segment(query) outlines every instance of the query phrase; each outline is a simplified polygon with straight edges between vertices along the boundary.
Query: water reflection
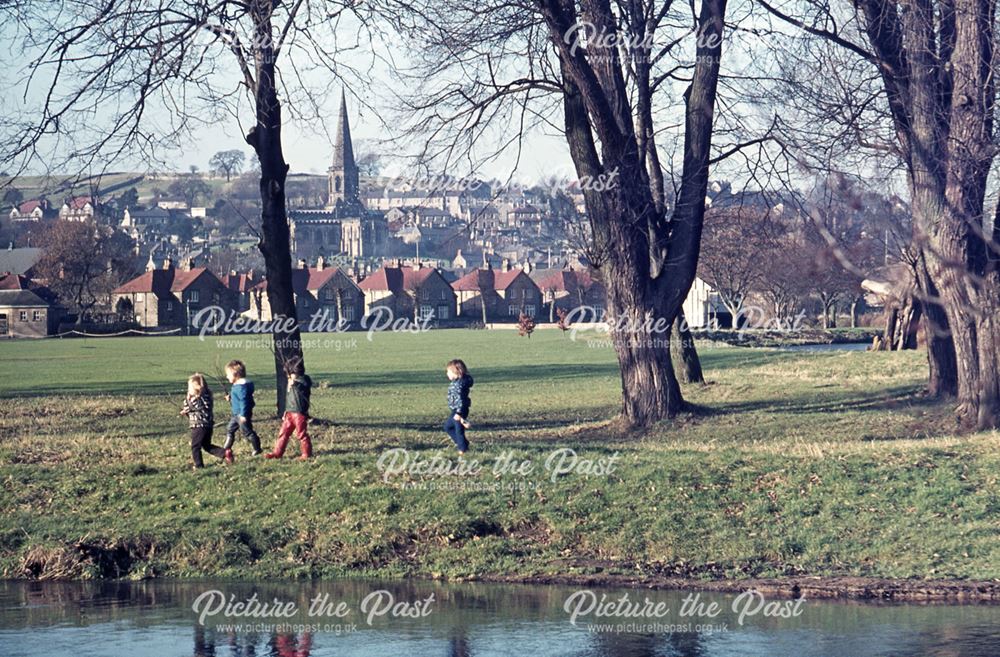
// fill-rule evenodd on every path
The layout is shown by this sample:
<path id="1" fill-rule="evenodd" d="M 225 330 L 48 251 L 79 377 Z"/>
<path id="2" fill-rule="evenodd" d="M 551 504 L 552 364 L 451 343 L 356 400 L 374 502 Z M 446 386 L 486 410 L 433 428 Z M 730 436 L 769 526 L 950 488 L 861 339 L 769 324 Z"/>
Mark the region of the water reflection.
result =
<path id="1" fill-rule="evenodd" d="M 752 655 L 818 657 L 849 655 L 853 657 L 994 657 L 1000 644 L 1000 608 L 988 606 L 870 606 L 858 604 L 807 602 L 799 619 L 751 618 L 742 627 L 731 607 L 733 596 L 702 594 L 706 599 L 718 602 L 724 611 L 711 621 L 717 631 L 635 631 L 635 619 L 585 619 L 572 626 L 562 605 L 576 589 L 557 587 L 450 585 L 428 582 L 379 583 L 354 581 L 346 582 L 271 583 L 189 582 L 40 583 L 0 582 L 0 656 L 73 657 L 80 655 L 202 657 L 385 657 L 401 655 L 465 657 L 556 655 L 563 657 L 725 657 Z M 222 617 L 200 622 L 191 605 L 198 596 L 215 588 L 240 601 L 256 594 L 260 600 L 290 600 L 302 611 L 320 594 L 345 603 L 353 610 L 346 618 L 311 618 L 304 612 L 283 621 L 252 619 L 237 625 Z M 384 588 L 397 603 L 435 596 L 434 612 L 422 618 L 365 617 L 358 608 L 367 594 Z M 658 601 L 677 612 L 685 592 L 629 591 L 632 598 Z M 674 616 L 660 619 L 664 624 L 694 622 Z M 624 592 L 608 592 L 610 598 Z"/>

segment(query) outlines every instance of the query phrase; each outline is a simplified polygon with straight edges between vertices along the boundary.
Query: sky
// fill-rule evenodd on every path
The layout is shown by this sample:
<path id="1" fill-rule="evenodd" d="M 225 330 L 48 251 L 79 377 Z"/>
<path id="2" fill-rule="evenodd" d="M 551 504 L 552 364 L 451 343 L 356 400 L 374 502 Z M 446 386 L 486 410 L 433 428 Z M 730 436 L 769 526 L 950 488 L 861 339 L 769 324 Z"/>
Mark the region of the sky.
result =
<path id="1" fill-rule="evenodd" d="M 401 139 L 398 90 L 405 88 L 393 66 L 406 67 L 404 47 L 366 42 L 355 26 L 348 24 L 337 29 L 338 45 L 345 50 L 338 57 L 339 76 L 325 68 L 303 69 L 302 80 L 319 92 L 321 120 L 299 118 L 290 110 L 296 101 L 291 92 L 283 94 L 283 148 L 291 173 L 325 173 L 331 161 L 341 90 L 346 87 L 348 111 L 356 153 L 375 149 L 389 175 L 407 175 L 407 162 L 397 156 L 417 148 L 418 143 L 387 142 Z M 106 171 L 188 171 L 192 165 L 207 172 L 211 155 L 222 150 L 240 149 L 252 158 L 252 151 L 242 136 L 253 115 L 247 103 L 243 102 L 237 116 L 216 110 L 192 110 L 198 103 L 196 90 L 179 102 L 186 110 L 203 117 L 184 132 L 180 145 L 173 148 L 157 145 L 157 160 L 129 155 L 106 164 Z M 25 46 L 25 38 L 32 38 L 12 23 L 0 24 L 0 87 L 7 91 L 0 95 L 0 138 L 6 138 L 15 127 L 13 123 L 23 117 L 34 119 L 49 87 L 44 71 L 27 84 L 31 61 L 47 44 L 45 40 Z M 536 132 L 527 135 L 520 158 L 512 151 L 471 171 L 441 172 L 475 177 L 534 181 L 557 173 L 572 177 L 572 165 L 563 136 Z M 128 105 L 129 99 L 123 94 L 121 100 L 102 101 L 92 115 L 81 114 L 72 129 L 67 119 L 60 128 L 64 135 L 45 138 L 43 154 L 34 160 L 25 173 L 77 174 L 59 161 L 74 148 L 71 138 L 96 140 L 93 135 L 82 136 L 89 130 L 99 136 L 97 126 L 116 114 L 116 105 Z M 149 101 L 147 125 L 168 128 L 177 122 L 169 103 L 178 99 L 176 95 L 161 102 Z M 240 76 L 230 55 L 223 50 L 225 64 L 215 83 L 219 89 L 233 89 Z M 289 57 L 300 65 L 310 57 L 289 47 L 283 53 L 279 65 L 294 88 Z M 76 84 L 84 75 L 67 76 L 68 85 Z M 13 172 L 17 166 L 5 161 L 2 168 Z M 94 173 L 93 166 L 82 173 Z"/>

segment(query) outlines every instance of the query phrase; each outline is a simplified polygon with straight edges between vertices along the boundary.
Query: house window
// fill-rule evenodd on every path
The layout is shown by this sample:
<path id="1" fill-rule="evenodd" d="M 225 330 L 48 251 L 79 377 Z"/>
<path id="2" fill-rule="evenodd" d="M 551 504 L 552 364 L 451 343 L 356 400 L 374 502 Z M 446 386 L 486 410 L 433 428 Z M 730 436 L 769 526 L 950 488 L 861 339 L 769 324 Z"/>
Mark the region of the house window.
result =
<path id="1" fill-rule="evenodd" d="M 438 305 L 438 319 L 445 320 L 449 319 L 449 307 L 446 305 Z"/>
<path id="2" fill-rule="evenodd" d="M 23 310 L 19 312 L 19 317 L 20 321 L 27 321 L 28 317 L 28 315 L 27 311 Z"/>
<path id="3" fill-rule="evenodd" d="M 191 290 L 189 294 L 189 301 L 195 303 L 200 302 L 200 292 L 197 290 Z"/>
<path id="4" fill-rule="evenodd" d="M 536 313 L 535 310 L 535 306 L 533 305 L 529 305 L 525 306 L 525 314 L 526 314 L 531 317 L 534 317 Z"/>
<path id="5" fill-rule="evenodd" d="M 432 318 L 434 314 L 433 307 L 427 304 L 421 304 L 420 309 L 420 319 L 425 320 Z"/>
<path id="6" fill-rule="evenodd" d="M 32 321 L 37 322 L 41 321 L 41 311 L 39 310 L 34 310 L 32 314 Z"/>
<path id="7" fill-rule="evenodd" d="M 355 309 L 353 305 L 348 305 L 343 308 L 343 316 L 344 320 L 350 322 L 355 320 Z"/>
<path id="8" fill-rule="evenodd" d="M 166 305 L 166 311 L 168 312 L 172 312 L 173 310 L 173 303 L 172 301 L 168 301 Z"/>
<path id="9" fill-rule="evenodd" d="M 422 289 L 420 293 L 420 298 L 423 300 L 429 300 L 430 298 L 430 291 L 426 289 Z"/>
<path id="10" fill-rule="evenodd" d="M 326 300 L 331 301 L 335 299 L 335 291 L 331 286 L 325 289 L 324 293 Z"/>
<path id="11" fill-rule="evenodd" d="M 513 305 L 509 305 L 508 308 L 508 315 L 514 317 L 519 316 L 519 309 Z"/>

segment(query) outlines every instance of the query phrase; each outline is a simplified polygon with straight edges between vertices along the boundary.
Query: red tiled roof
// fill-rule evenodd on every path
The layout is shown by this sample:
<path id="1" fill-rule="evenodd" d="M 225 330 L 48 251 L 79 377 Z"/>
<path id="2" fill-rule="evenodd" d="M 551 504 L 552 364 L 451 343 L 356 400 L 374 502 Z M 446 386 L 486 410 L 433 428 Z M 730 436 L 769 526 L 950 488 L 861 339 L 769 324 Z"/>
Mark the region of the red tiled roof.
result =
<path id="1" fill-rule="evenodd" d="M 597 283 L 587 272 L 575 270 L 560 270 L 552 273 L 535 282 L 542 291 L 549 290 L 573 292 L 582 287 L 584 291 L 588 290 Z"/>
<path id="2" fill-rule="evenodd" d="M 523 274 L 523 270 L 515 268 L 505 272 L 502 271 L 495 273 L 495 289 L 500 290 L 506 290 L 519 276 Z"/>
<path id="3" fill-rule="evenodd" d="M 250 273 L 244 273 L 240 274 L 227 274 L 219 278 L 228 289 L 241 293 L 243 293 L 254 287 L 257 282 Z"/>
<path id="4" fill-rule="evenodd" d="M 334 267 L 326 267 L 322 270 L 311 268 L 306 269 L 298 268 L 292 270 L 292 274 L 293 290 L 295 294 L 300 295 L 308 291 L 319 290 L 331 280 L 340 270 Z M 253 289 L 267 290 L 267 281 L 265 280 L 253 286 Z"/>
<path id="5" fill-rule="evenodd" d="M 475 269 L 459 279 L 452 284 L 453 290 L 460 291 L 505 290 L 524 272 L 520 269 L 512 269 L 506 272 L 489 269 Z"/>
<path id="6" fill-rule="evenodd" d="M 435 268 L 425 267 L 420 269 L 406 268 L 402 268 L 403 276 L 403 285 L 406 290 L 414 290 L 420 287 L 429 278 L 437 272 Z"/>
<path id="7" fill-rule="evenodd" d="M 0 276 L 0 290 L 25 290 L 29 289 L 30 279 L 22 275 L 12 274 L 8 272 Z"/>
<path id="8" fill-rule="evenodd" d="M 452 283 L 452 288 L 456 291 L 477 291 L 493 289 L 493 271 L 476 268 Z"/>
<path id="9" fill-rule="evenodd" d="M 359 285 L 362 290 L 367 291 L 373 290 L 399 292 L 405 290 L 414 290 L 420 287 L 430 277 L 437 272 L 433 267 L 425 267 L 417 270 L 410 267 L 383 267 L 363 280 Z"/>
<path id="10" fill-rule="evenodd" d="M 37 282 L 26 276 L 9 273 L 0 274 L 0 291 L 31 291 L 44 300 L 48 302 L 54 302 L 56 298 L 55 294 L 47 287 Z"/>
<path id="11" fill-rule="evenodd" d="M 24 215 L 29 214 L 41 205 L 42 201 L 38 199 L 33 200 L 25 201 L 18 206 L 18 210 L 20 214 Z"/>
<path id="12" fill-rule="evenodd" d="M 93 199 L 89 196 L 79 196 L 69 199 L 66 203 L 72 209 L 81 209 L 85 207 L 88 203 L 93 204 Z"/>
<path id="13" fill-rule="evenodd" d="M 169 296 L 169 292 L 182 292 L 204 274 L 215 277 L 206 267 L 199 267 L 189 271 L 172 268 L 168 269 L 157 269 L 148 271 L 114 290 L 115 294 L 136 293 L 154 293 L 161 297 Z"/>

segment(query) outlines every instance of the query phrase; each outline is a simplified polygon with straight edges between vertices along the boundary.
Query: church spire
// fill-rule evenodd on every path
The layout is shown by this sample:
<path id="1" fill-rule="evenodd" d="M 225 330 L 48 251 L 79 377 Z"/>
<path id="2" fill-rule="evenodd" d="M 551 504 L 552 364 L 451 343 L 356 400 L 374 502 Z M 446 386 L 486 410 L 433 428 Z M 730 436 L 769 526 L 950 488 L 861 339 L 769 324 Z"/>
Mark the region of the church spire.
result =
<path id="1" fill-rule="evenodd" d="M 359 172 L 355 161 L 346 104 L 346 96 L 342 88 L 341 103 L 333 154 L 333 159 L 329 174 L 329 189 L 328 206 L 332 209 L 336 207 L 339 202 L 354 203 L 359 200 Z"/>

